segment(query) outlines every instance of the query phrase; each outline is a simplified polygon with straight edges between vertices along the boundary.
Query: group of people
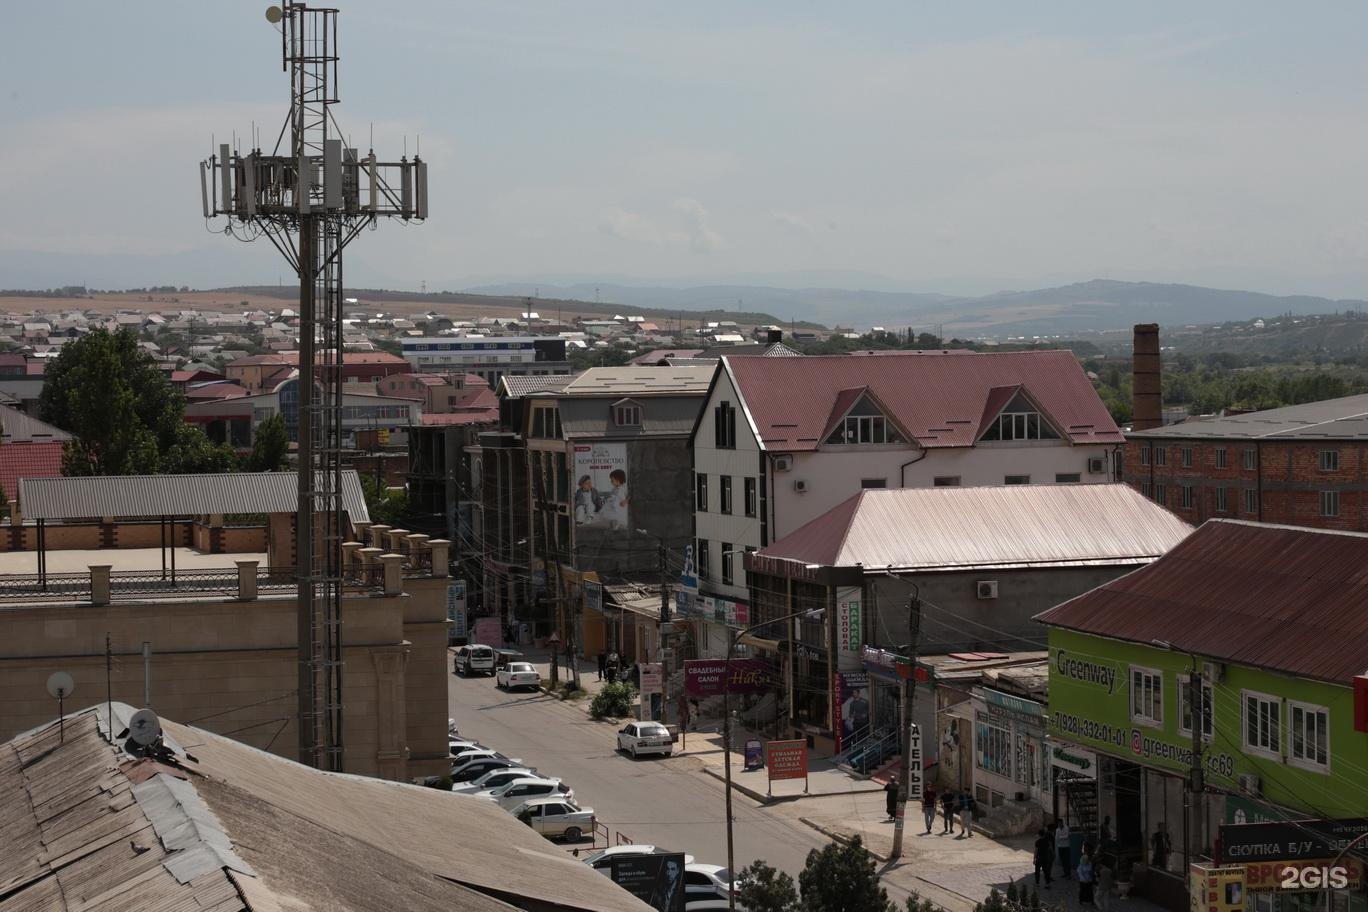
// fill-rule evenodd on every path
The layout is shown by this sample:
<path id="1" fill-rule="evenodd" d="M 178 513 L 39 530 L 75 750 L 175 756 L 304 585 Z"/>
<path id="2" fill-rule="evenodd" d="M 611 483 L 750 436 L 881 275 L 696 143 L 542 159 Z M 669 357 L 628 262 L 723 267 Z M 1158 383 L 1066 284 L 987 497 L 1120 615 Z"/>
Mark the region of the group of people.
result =
<path id="1" fill-rule="evenodd" d="M 1106 852 L 1113 844 L 1111 830 L 1111 819 L 1108 815 L 1104 820 L 1097 834 L 1096 844 L 1089 838 L 1084 838 L 1075 864 L 1073 841 L 1075 835 L 1065 820 L 1056 821 L 1039 830 L 1034 845 L 1034 882 L 1039 887 L 1043 875 L 1045 888 L 1052 886 L 1054 864 L 1057 858 L 1063 879 L 1077 879 L 1079 903 L 1107 912 L 1115 879 L 1114 855 Z"/>
<path id="2" fill-rule="evenodd" d="M 600 650 L 597 656 L 597 664 L 598 680 L 613 683 L 617 681 L 621 672 L 621 663 L 617 652 Z"/>
<path id="3" fill-rule="evenodd" d="M 947 787 L 940 795 L 933 786 L 927 785 L 923 791 L 922 800 L 926 834 L 932 834 L 938 811 L 943 815 L 943 828 L 940 835 L 953 834 L 956 821 L 960 824 L 960 832 L 956 838 L 968 838 L 972 836 L 972 825 L 976 802 L 969 791 L 962 789 L 958 791 Z M 885 787 L 888 820 L 895 819 L 899 786 L 896 781 L 890 780 Z"/>

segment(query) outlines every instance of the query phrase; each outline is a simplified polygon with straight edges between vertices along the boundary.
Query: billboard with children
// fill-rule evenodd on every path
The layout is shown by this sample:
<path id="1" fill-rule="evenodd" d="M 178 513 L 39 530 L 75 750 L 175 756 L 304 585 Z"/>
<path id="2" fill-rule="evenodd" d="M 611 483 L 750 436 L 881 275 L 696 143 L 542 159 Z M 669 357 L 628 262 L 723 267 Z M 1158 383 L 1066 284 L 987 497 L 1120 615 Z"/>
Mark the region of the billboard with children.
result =
<path id="1" fill-rule="evenodd" d="M 592 444 L 576 444 L 574 448 L 573 473 L 575 481 L 573 500 L 574 521 L 577 527 L 622 530 L 630 530 L 626 445 L 622 443 L 596 443 Z"/>

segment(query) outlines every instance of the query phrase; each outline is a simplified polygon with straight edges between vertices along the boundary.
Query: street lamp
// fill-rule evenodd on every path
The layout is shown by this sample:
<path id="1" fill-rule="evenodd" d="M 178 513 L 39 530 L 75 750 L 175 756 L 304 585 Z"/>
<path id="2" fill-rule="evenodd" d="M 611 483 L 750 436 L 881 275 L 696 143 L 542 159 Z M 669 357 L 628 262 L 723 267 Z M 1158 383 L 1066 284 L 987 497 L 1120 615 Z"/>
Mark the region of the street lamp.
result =
<path id="1" fill-rule="evenodd" d="M 824 608 L 815 608 L 791 613 L 755 624 L 740 630 L 732 636 L 724 663 L 723 697 L 724 701 L 724 735 L 725 803 L 728 883 L 728 907 L 731 912 L 735 911 L 735 874 L 732 806 L 731 739 L 730 664 L 736 647 L 743 636 L 766 626 L 803 617 L 820 615 Z"/>

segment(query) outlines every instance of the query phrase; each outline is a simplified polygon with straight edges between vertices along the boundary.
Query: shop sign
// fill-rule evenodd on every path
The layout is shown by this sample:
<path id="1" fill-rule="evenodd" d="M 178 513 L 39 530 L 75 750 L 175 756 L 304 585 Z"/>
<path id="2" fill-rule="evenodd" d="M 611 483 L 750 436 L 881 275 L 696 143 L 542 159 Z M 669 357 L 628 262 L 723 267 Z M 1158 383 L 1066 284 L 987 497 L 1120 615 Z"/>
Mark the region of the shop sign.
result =
<path id="1" fill-rule="evenodd" d="M 836 736 L 836 749 L 837 753 L 851 745 L 868 730 L 870 720 L 869 675 L 865 672 L 838 672 L 833 672 L 833 705 L 834 729 Z"/>
<path id="2" fill-rule="evenodd" d="M 1327 889 L 1358 889 L 1362 882 L 1362 864 L 1354 859 L 1340 859 L 1337 864 L 1333 858 L 1255 862 L 1245 865 L 1247 890 L 1282 892 L 1320 891 Z"/>
<path id="3" fill-rule="evenodd" d="M 883 677 L 896 677 L 902 679 L 913 679 L 922 685 L 930 682 L 930 674 L 924 666 L 914 665 L 913 659 L 882 649 L 866 645 L 861 649 L 861 663 L 865 671 Z"/>
<path id="4" fill-rule="evenodd" d="M 802 778 L 808 778 L 808 763 L 806 740 L 789 740 L 787 741 L 770 741 L 765 744 L 765 759 L 769 781 Z"/>
<path id="5" fill-rule="evenodd" d="M 1192 767 L 1192 747 L 1190 742 L 1184 741 L 1175 743 L 1141 728 L 1113 724 L 1056 709 L 1050 713 L 1048 724 L 1050 734 L 1070 739 L 1077 738 L 1099 743 L 1115 751 L 1126 751 L 1138 758 L 1156 761 L 1159 766 L 1186 771 Z M 1208 749 L 1203 755 L 1203 765 L 1210 774 L 1232 780 L 1235 770 L 1235 761 L 1233 755 Z"/>
<path id="6" fill-rule="evenodd" d="M 700 698 L 722 695 L 725 689 L 734 695 L 762 693 L 777 683 L 777 677 L 774 667 L 767 661 L 755 658 L 733 658 L 730 663 L 730 685 L 724 688 L 727 671 L 727 661 L 719 659 L 688 660 L 684 662 L 686 692 L 691 696 Z"/>
<path id="7" fill-rule="evenodd" d="M 1271 822 L 1221 826 L 1222 858 L 1233 863 L 1247 863 L 1259 861 L 1279 861 L 1288 862 L 1300 860 L 1331 859 L 1347 848 L 1352 841 L 1368 832 L 1368 817 L 1336 820 L 1315 820 Z"/>
<path id="8" fill-rule="evenodd" d="M 1289 812 L 1234 795 L 1226 795 L 1224 800 L 1225 824 L 1242 824 L 1287 821 Z"/>
<path id="9" fill-rule="evenodd" d="M 697 590 L 698 584 L 694 554 L 694 546 L 690 544 L 684 547 L 683 554 L 684 565 L 681 573 L 679 582 L 680 586 L 686 589 Z"/>
<path id="10" fill-rule="evenodd" d="M 837 622 L 836 627 L 838 668 L 842 671 L 858 671 L 861 665 L 862 631 L 862 587 L 858 586 L 838 587 L 836 592 L 837 608 Z"/>
<path id="11" fill-rule="evenodd" d="M 650 694 L 661 693 L 663 680 L 662 667 L 660 663 L 644 663 L 639 666 L 639 690 L 641 694 Z"/>
<path id="12" fill-rule="evenodd" d="M 982 693 L 990 715 L 1011 717 L 1022 721 L 1029 725 L 1040 726 L 1043 720 L 1044 707 L 1038 702 L 985 688 Z"/>
<path id="13" fill-rule="evenodd" d="M 448 586 L 447 595 L 447 616 L 450 627 L 450 632 L 453 637 L 463 638 L 467 636 L 467 585 L 464 579 L 453 580 Z"/>
<path id="14" fill-rule="evenodd" d="M 1120 674 L 1117 666 L 1110 663 L 1094 661 L 1090 658 L 1076 657 L 1062 648 L 1057 651 L 1053 665 L 1054 671 L 1064 677 L 1103 688 L 1109 695 L 1115 693 Z"/>
<path id="15" fill-rule="evenodd" d="M 503 645 L 502 627 L 499 618 L 495 616 L 478 617 L 475 622 L 475 634 L 474 639 L 476 643 L 493 646 L 497 648 Z"/>
<path id="16" fill-rule="evenodd" d="M 911 723 L 908 735 L 908 783 L 907 794 L 909 801 L 915 800 L 915 796 L 923 795 L 924 789 L 924 775 L 922 738 L 919 728 L 916 723 Z"/>
<path id="17" fill-rule="evenodd" d="M 745 603 L 724 599 L 718 597 L 715 601 L 718 608 L 728 625 L 743 628 L 750 626 L 749 605 Z"/>
<path id="18" fill-rule="evenodd" d="M 698 613 L 696 593 L 681 588 L 676 590 L 676 614 L 681 615 L 692 615 Z"/>
<path id="19" fill-rule="evenodd" d="M 821 651 L 813 647 L 798 642 L 795 648 L 795 652 L 798 657 L 807 659 L 811 661 L 821 661 L 824 657 Z"/>
<path id="20" fill-rule="evenodd" d="M 1245 907 L 1245 868 L 1240 865 L 1217 867 L 1198 862 L 1190 864 L 1189 873 L 1189 898 L 1191 912 L 1242 912 Z"/>
<path id="21" fill-rule="evenodd" d="M 1051 746 L 1050 759 L 1053 766 L 1091 778 L 1097 778 L 1097 762 L 1095 753 L 1067 744 L 1055 743 Z"/>
<path id="22" fill-rule="evenodd" d="M 595 611 L 601 614 L 603 611 L 603 588 L 600 582 L 586 581 L 584 585 L 585 605 L 587 609 Z"/>

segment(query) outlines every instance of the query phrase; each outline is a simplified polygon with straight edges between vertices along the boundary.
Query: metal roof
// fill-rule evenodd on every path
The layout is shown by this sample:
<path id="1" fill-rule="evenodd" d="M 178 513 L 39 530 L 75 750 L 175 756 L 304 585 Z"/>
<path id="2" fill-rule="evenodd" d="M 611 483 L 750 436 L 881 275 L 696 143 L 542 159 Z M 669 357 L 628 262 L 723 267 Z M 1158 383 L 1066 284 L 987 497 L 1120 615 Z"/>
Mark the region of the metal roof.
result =
<path id="1" fill-rule="evenodd" d="M 759 552 L 757 557 L 839 567 L 862 565 L 864 569 L 949 570 L 975 568 L 1045 567 L 1148 563 L 1168 551 L 1192 532 L 1188 524 L 1123 483 L 1089 485 L 1024 485 L 952 488 L 869 489 L 863 491 Z"/>
<path id="2" fill-rule="evenodd" d="M 13 443 L 48 442 L 54 441 L 65 442 L 71 439 L 72 435 L 56 426 L 33 417 L 17 409 L 0 406 L 0 440 L 5 444 Z"/>
<path id="3" fill-rule="evenodd" d="M 722 357 L 722 369 L 728 371 L 766 451 L 818 450 L 832 405 L 843 390 L 867 387 L 890 410 L 888 416 L 924 447 L 961 447 L 975 445 L 986 406 L 995 389 L 1018 386 L 1025 390 L 1054 427 L 1073 444 L 1111 444 L 1125 441 L 1074 355 L 1067 351 L 996 352 L 941 351 L 899 351 L 880 356 Z"/>
<path id="4" fill-rule="evenodd" d="M 1040 614 L 1037 619 L 1044 624 L 1148 645 L 1160 640 L 1177 651 L 1347 685 L 1368 666 L 1368 535 L 1363 534 L 1220 519 L 1206 522 L 1182 543 L 1155 562 Z"/>
<path id="5" fill-rule="evenodd" d="M 612 404 L 618 398 L 560 398 L 558 404 L 563 434 L 566 439 L 594 438 L 631 439 L 646 437 L 688 437 L 694 426 L 705 395 L 701 390 L 686 393 L 658 394 L 648 397 L 628 396 L 641 404 L 640 426 L 620 427 L 614 421 Z"/>
<path id="6" fill-rule="evenodd" d="M 498 391 L 501 398 L 510 399 L 522 398 L 535 393 L 558 391 L 574 379 L 573 375 L 564 374 L 560 375 L 525 376 L 505 375 L 498 380 Z"/>
<path id="7" fill-rule="evenodd" d="M 612 395 L 635 396 L 676 393 L 696 393 L 700 395 L 706 392 L 715 369 L 710 365 L 697 367 L 649 366 L 605 367 L 589 369 L 577 376 L 561 390 L 560 397 L 594 395 Z"/>
<path id="8" fill-rule="evenodd" d="M 1309 403 L 1215 418 L 1190 419 L 1181 423 L 1127 434 L 1127 438 L 1146 439 L 1160 438 L 1207 439 L 1308 439 L 1313 440 L 1368 439 L 1368 393 Z"/>
<path id="9" fill-rule="evenodd" d="M 19 481 L 19 500 L 25 519 L 72 519 L 96 517 L 148 518 L 228 513 L 294 513 L 297 509 L 297 475 L 292 472 L 260 472 L 254 473 L 26 478 Z M 355 469 L 342 470 L 342 505 L 352 523 L 371 521 Z"/>

